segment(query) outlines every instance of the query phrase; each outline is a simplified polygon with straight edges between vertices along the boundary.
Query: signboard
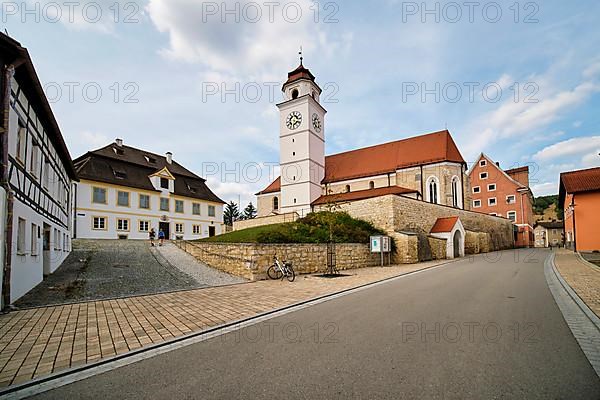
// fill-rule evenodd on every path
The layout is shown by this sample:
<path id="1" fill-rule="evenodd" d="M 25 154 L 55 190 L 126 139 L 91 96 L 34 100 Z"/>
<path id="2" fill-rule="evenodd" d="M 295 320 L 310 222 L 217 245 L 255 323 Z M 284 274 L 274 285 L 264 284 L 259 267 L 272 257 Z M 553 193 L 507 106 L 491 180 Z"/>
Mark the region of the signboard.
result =
<path id="1" fill-rule="evenodd" d="M 382 236 L 371 236 L 370 238 L 370 242 L 371 252 L 374 253 L 380 253 L 382 248 Z"/>
<path id="2" fill-rule="evenodd" d="M 382 239 L 382 251 L 387 253 L 391 251 L 391 241 L 389 236 L 383 236 Z"/>

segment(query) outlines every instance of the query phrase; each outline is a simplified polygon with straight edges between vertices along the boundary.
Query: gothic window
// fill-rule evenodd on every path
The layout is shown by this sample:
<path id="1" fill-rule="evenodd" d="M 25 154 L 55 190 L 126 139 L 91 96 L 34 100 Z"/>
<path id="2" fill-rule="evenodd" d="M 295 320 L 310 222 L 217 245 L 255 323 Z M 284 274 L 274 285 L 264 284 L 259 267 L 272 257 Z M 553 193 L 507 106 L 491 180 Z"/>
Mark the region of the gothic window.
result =
<path id="1" fill-rule="evenodd" d="M 458 177 L 454 176 L 452 179 L 451 183 L 452 199 L 452 205 L 457 208 L 460 207 L 460 194 L 459 181 Z"/>
<path id="2" fill-rule="evenodd" d="M 345 190 L 346 193 L 349 193 L 350 191 L 350 185 L 346 185 Z"/>
<path id="3" fill-rule="evenodd" d="M 374 181 L 370 181 L 369 184 L 369 189 L 374 189 L 375 187 Z"/>
<path id="4" fill-rule="evenodd" d="M 431 203 L 438 204 L 438 181 L 436 177 L 432 176 L 428 178 L 426 187 L 427 193 L 427 200 Z"/>
<path id="5" fill-rule="evenodd" d="M 279 208 L 279 202 L 278 197 L 274 197 L 273 200 L 273 208 L 274 210 L 278 210 Z"/>

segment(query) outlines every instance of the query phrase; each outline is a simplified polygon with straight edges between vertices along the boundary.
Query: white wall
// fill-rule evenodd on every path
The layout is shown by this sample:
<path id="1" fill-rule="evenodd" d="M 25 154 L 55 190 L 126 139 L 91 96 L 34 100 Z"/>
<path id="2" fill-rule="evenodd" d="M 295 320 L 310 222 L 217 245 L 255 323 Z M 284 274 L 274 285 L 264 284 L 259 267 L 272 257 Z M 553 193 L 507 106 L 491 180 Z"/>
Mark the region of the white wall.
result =
<path id="1" fill-rule="evenodd" d="M 209 236 L 209 227 L 214 226 L 216 235 L 224 233 L 223 218 L 223 204 L 173 195 L 166 191 L 156 192 L 83 180 L 77 184 L 76 231 L 76 238 L 105 239 L 116 239 L 121 235 L 126 235 L 128 239 L 148 239 L 148 232 L 139 232 L 139 220 L 150 221 L 150 228 L 154 228 L 158 234 L 160 221 L 165 217 L 170 225 L 170 232 L 172 240 L 177 236 L 182 236 L 186 240 L 192 240 Z M 92 203 L 92 187 L 101 187 L 107 190 L 107 204 Z M 120 190 L 129 192 L 130 207 L 117 206 L 117 194 Z M 107 218 L 107 225 L 105 230 L 93 229 L 92 225 L 94 216 Z M 139 208 L 139 194 L 145 194 L 150 196 L 150 209 Z M 117 219 L 129 219 L 129 231 L 117 231 Z M 169 198 L 170 204 L 170 212 L 160 210 L 160 197 Z M 175 199 L 184 201 L 184 213 L 175 213 Z M 175 223 L 182 223 L 184 227 L 184 234 L 176 234 L 175 229 Z M 193 215 L 193 203 L 199 203 L 201 208 L 200 215 Z M 215 216 L 208 216 L 208 205 L 215 206 Z M 200 234 L 194 234 L 193 229 L 194 224 L 200 226 Z"/>

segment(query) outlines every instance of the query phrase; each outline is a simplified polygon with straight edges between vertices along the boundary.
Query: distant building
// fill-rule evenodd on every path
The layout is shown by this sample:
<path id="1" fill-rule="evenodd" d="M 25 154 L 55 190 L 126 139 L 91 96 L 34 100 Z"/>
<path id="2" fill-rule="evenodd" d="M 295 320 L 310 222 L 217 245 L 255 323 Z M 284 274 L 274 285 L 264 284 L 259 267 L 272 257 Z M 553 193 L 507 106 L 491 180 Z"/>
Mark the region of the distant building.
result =
<path id="1" fill-rule="evenodd" d="M 566 246 L 576 251 L 587 251 L 600 250 L 600 167 L 560 173 L 559 192 L 559 205 L 564 211 L 564 226 Z"/>
<path id="2" fill-rule="evenodd" d="M 27 50 L 8 36 L 0 33 L 0 48 L 1 84 L 0 107 L 4 116 L 1 128 L 2 174 L 0 237 L 5 244 L 2 248 L 3 267 L 0 271 L 2 279 L 2 305 L 6 306 L 18 299 L 42 281 L 44 276 L 53 272 L 60 266 L 71 250 L 72 209 L 73 201 L 71 194 L 72 183 L 77 177 L 70 155 Z"/>
<path id="3" fill-rule="evenodd" d="M 563 230 L 564 226 L 562 221 L 539 221 L 534 225 L 535 247 L 557 247 L 562 246 L 563 242 Z"/>
<path id="4" fill-rule="evenodd" d="M 80 238 L 109 239 L 148 239 L 150 231 L 153 227 L 158 235 L 159 230 L 163 230 L 167 238 L 173 239 L 180 238 L 188 240 L 217 235 L 224 232 L 223 217 L 223 201 L 210 190 L 203 179 L 174 161 L 170 152 L 163 156 L 125 145 L 120 138 L 114 142 L 97 150 L 91 151 L 76 159 L 75 166 L 80 179 L 76 189 L 75 237 Z"/>
<path id="5" fill-rule="evenodd" d="M 472 210 L 510 219 L 515 226 L 515 247 L 530 247 L 534 246 L 533 221 L 533 195 L 529 187 L 529 171 L 527 166 L 503 171 L 498 164 L 482 153 L 468 172 L 470 182 Z"/>

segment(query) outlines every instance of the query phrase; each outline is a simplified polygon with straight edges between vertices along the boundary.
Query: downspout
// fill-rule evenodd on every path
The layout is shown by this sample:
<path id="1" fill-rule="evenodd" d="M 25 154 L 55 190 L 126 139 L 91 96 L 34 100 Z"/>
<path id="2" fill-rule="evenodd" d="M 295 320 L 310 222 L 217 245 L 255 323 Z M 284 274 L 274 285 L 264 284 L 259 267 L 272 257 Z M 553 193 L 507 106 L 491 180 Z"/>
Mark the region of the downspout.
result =
<path id="1" fill-rule="evenodd" d="M 11 82 L 14 72 L 14 64 L 3 67 L 2 76 L 3 82 L 0 82 L 0 87 L 4 84 L 4 91 L 2 94 L 2 130 L 0 134 L 2 154 L 2 172 L 0 180 L 0 185 L 5 189 L 6 193 L 5 239 L 3 244 L 4 248 L 4 259 L 3 272 L 1 308 L 3 310 L 10 305 L 11 275 L 12 234 L 13 220 L 13 207 L 14 197 L 9 185 L 8 150 L 9 119 Z"/>
<path id="2" fill-rule="evenodd" d="M 574 252 L 577 252 L 576 233 L 576 228 L 575 209 L 575 193 L 573 193 L 572 196 L 571 204 L 573 215 L 573 246 Z"/>
<path id="3" fill-rule="evenodd" d="M 420 165 L 420 172 L 421 180 L 420 178 L 421 190 L 421 200 L 424 200 L 424 191 L 423 174 L 423 165 Z"/>
<path id="4" fill-rule="evenodd" d="M 461 168 L 461 185 L 462 203 L 462 207 L 461 207 L 464 211 L 465 207 L 465 197 L 464 178 L 464 171 L 466 167 L 464 164 Z"/>

